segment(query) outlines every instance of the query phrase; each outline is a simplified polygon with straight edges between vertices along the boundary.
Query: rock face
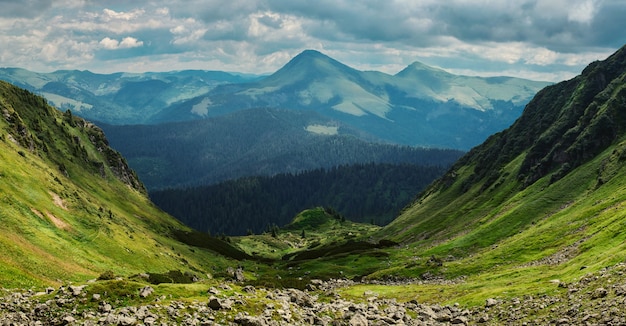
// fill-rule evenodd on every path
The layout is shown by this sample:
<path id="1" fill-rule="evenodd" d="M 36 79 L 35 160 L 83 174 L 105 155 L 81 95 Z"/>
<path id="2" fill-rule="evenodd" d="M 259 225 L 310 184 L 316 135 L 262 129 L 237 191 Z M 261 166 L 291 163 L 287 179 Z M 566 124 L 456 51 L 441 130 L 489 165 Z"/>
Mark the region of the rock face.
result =
<path id="1" fill-rule="evenodd" d="M 240 325 L 262 326 L 279 325 L 472 325 L 531 324 L 535 325 L 626 324 L 626 310 L 622 309 L 626 295 L 626 264 L 621 264 L 594 275 L 590 274 L 573 283 L 568 284 L 561 282 L 554 284 L 556 291 L 554 295 L 526 296 L 522 298 L 488 298 L 482 306 L 466 308 L 457 305 L 426 305 L 415 300 L 400 303 L 396 299 L 380 298 L 368 291 L 364 295 L 365 302 L 354 302 L 342 299 L 336 292 L 336 288 L 356 284 L 348 280 L 313 281 L 310 285 L 317 290 L 254 288 L 248 285 L 237 291 L 235 285 L 222 284 L 219 290 L 208 291 L 206 301 L 183 302 L 177 301 L 167 301 L 165 296 L 158 296 L 151 287 L 137 288 L 137 296 L 144 304 L 137 306 L 121 306 L 120 302 L 107 302 L 106 294 L 87 296 L 88 287 L 62 287 L 57 290 L 36 293 L 32 291 L 20 292 L 8 292 L 0 289 L 0 325 Z M 98 302 L 94 308 L 87 308 L 86 302 L 93 306 L 94 301 Z M 143 297 L 140 293 L 150 293 Z"/>

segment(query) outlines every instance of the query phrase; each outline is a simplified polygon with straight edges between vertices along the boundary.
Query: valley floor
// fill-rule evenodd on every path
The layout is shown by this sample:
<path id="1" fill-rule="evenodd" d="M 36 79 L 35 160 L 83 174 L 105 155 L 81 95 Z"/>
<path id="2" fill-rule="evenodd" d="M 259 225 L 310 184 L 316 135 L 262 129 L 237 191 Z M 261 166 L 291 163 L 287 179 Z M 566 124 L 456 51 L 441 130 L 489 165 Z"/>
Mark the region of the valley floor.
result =
<path id="1" fill-rule="evenodd" d="M 367 285 L 347 280 L 313 280 L 302 290 L 288 288 L 282 289 L 256 288 L 241 282 L 213 280 L 206 280 L 191 284 L 170 284 L 150 285 L 137 281 L 124 280 L 94 281 L 82 286 L 62 286 L 57 289 L 49 288 L 44 292 L 13 292 L 3 289 L 0 301 L 0 320 L 3 325 L 230 325 L 428 325 L 471 324 L 499 325 L 504 324 L 526 325 L 568 324 L 583 325 L 587 324 L 622 325 L 626 323 L 626 277 L 626 264 L 622 263 L 593 274 L 589 274 L 577 281 L 567 284 L 554 280 L 555 295 L 525 295 L 519 298 L 502 299 L 490 297 L 482 306 L 464 307 L 457 304 L 450 305 L 426 304 L 413 300 L 406 302 L 368 290 L 357 296 L 344 295 L 352 289 Z M 412 283 L 379 284 L 375 286 L 386 286 L 390 293 L 403 291 L 405 287 L 420 286 Z"/>

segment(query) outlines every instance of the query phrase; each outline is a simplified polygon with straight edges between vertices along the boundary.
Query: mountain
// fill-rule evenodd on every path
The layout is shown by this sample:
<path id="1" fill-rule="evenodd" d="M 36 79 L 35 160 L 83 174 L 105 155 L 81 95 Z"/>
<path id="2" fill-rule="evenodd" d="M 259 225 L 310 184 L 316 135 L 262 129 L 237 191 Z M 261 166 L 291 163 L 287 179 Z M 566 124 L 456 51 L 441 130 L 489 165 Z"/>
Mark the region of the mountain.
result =
<path id="1" fill-rule="evenodd" d="M 254 81 L 259 76 L 237 74 L 218 71 L 189 70 L 166 72 L 128 73 L 98 74 L 87 71 L 63 70 L 50 73 L 39 73 L 17 68 L 0 68 L 0 79 L 36 93 L 44 97 L 53 105 L 64 110 L 70 109 L 76 114 L 88 119 L 117 124 L 144 123 L 147 118 L 174 104 L 203 94 L 220 84 Z"/>
<path id="2" fill-rule="evenodd" d="M 128 275 L 142 273 L 165 273 L 171 270 L 193 273 L 202 272 L 207 264 L 226 265 L 227 259 L 210 250 L 191 247 L 177 240 L 177 236 L 192 231 L 153 205 L 147 197 L 144 187 L 119 153 L 111 149 L 101 129 L 69 112 L 63 113 L 48 105 L 43 98 L 4 82 L 0 82 L 0 222 L 2 226 L 0 230 L 0 284 L 5 288 L 31 288 L 85 281 L 109 271 L 110 275 Z"/>
<path id="3" fill-rule="evenodd" d="M 307 49 L 295 57 L 279 70 L 268 76 L 256 76 L 214 71 L 179 71 L 156 73 L 133 73 L 97 74 L 86 71 L 58 71 L 50 73 L 37 73 L 15 68 L 0 68 L 0 78 L 30 90 L 47 98 L 51 104 L 93 121 L 117 125 L 156 124 L 204 119 L 255 108 L 265 108 L 315 112 L 322 117 L 376 138 L 380 141 L 412 146 L 441 147 L 466 150 L 480 143 L 490 135 L 507 127 L 518 117 L 524 106 L 537 91 L 550 83 L 507 77 L 484 78 L 454 75 L 416 62 L 395 75 L 372 71 L 360 71 L 345 65 L 317 51 Z"/>
<path id="4" fill-rule="evenodd" d="M 153 123 L 177 120 L 187 120 L 218 116 L 249 108 L 262 107 L 312 111 L 388 142 L 411 145 L 468 149 L 484 140 L 488 136 L 509 126 L 519 115 L 524 106 L 536 92 L 549 83 L 506 77 L 483 78 L 479 77 L 458 76 L 418 63 L 412 64 L 394 76 L 379 72 L 355 70 L 317 51 L 307 50 L 298 55 L 272 75 L 254 82 L 231 85 L 220 85 L 206 94 L 177 104 L 153 117 Z"/>
<path id="5" fill-rule="evenodd" d="M 411 147 L 373 142 L 375 138 L 323 117 L 315 112 L 271 109 L 250 109 L 208 119 L 156 125 L 135 125 L 121 126 L 100 124 L 112 145 L 124 155 L 150 190 L 206 185 L 247 176 L 269 176 L 282 173 L 299 173 L 303 171 L 348 164 L 381 163 L 399 164 L 404 163 L 426 166 L 448 166 L 461 156 L 461 151 Z"/>
<path id="6" fill-rule="evenodd" d="M 397 277 L 421 275 L 450 279 L 465 278 L 475 286 L 503 297 L 513 297 L 540 291 L 556 296 L 560 292 L 549 280 L 558 280 L 567 294 L 568 284 L 579 281 L 586 273 L 596 273 L 626 260 L 626 236 L 622 227 L 626 220 L 624 215 L 626 171 L 624 160 L 626 154 L 626 46 L 604 60 L 592 63 L 577 77 L 545 88 L 532 99 L 520 117 L 507 129 L 492 136 L 462 157 L 446 174 L 431 185 L 391 223 L 382 230 L 380 234 L 412 247 L 412 262 L 393 257 L 401 262 L 377 274 Z M 460 300 L 476 300 L 475 294 L 471 294 Z"/>

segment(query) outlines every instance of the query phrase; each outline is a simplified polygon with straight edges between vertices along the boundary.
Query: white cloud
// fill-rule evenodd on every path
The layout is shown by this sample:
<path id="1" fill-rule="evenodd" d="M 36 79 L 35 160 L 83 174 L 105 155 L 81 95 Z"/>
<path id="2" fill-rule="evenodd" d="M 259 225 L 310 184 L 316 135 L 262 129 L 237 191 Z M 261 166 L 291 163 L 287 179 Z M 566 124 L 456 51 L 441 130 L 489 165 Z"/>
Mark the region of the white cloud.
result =
<path id="1" fill-rule="evenodd" d="M 492 74 L 501 71 L 522 73 L 528 76 L 562 76 L 579 73 L 586 64 L 594 60 L 603 59 L 626 42 L 626 19 L 626 2 L 619 0 L 518 0 L 503 1 L 483 0 L 400 0 L 378 1 L 336 0 L 301 1 L 259 0 L 168 0 L 108 1 L 102 2 L 78 0 L 39 0 L 36 13 L 31 2 L 24 7 L 10 5 L 0 13 L 0 44 L 11 44 L 0 48 L 0 64 L 44 71 L 59 69 L 84 69 L 107 72 L 131 69 L 135 71 L 179 69 L 211 69 L 258 73 L 274 72 L 303 49 L 317 49 L 357 69 L 382 70 L 392 74 L 416 60 L 457 71 L 472 71 L 476 74 Z"/>
<path id="2" fill-rule="evenodd" d="M 143 46 L 143 42 L 136 39 L 137 38 L 130 37 L 126 37 L 119 43 L 120 48 L 130 48 L 139 47 Z"/>
<path id="3" fill-rule="evenodd" d="M 571 21 L 589 24 L 594 17 L 597 10 L 598 1 L 592 0 L 587 0 L 583 1 L 579 1 L 574 3 L 569 3 L 568 18 Z"/>
<path id="4" fill-rule="evenodd" d="M 116 49 L 119 47 L 119 42 L 116 40 L 112 39 L 108 37 L 106 37 L 99 42 L 100 44 L 103 48 L 111 50 Z"/>
<path id="5" fill-rule="evenodd" d="M 141 9 L 135 9 L 129 12 L 118 12 L 105 8 L 101 17 L 103 21 L 107 22 L 123 20 L 121 21 L 129 21 L 137 19 L 145 14 L 145 10 Z M 159 12 L 162 12 L 162 9 L 159 9 Z"/>
<path id="6" fill-rule="evenodd" d="M 123 38 L 121 42 L 111 38 L 105 37 L 98 43 L 105 49 L 110 50 L 123 49 L 139 47 L 143 46 L 143 42 L 135 38 L 131 37 L 127 37 Z"/>

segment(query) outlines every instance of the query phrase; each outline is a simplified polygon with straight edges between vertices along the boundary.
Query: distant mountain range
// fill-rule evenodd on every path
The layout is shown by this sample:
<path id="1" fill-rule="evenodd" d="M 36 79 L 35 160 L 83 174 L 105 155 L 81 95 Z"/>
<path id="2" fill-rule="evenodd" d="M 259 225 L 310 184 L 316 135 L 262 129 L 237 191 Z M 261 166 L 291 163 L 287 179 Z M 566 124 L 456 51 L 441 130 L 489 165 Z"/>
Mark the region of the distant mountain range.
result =
<path id="1" fill-rule="evenodd" d="M 0 79 L 42 95 L 53 105 L 63 110 L 70 109 L 76 114 L 93 121 L 99 121 L 115 124 L 132 124 L 145 123 L 147 118 L 169 107 L 173 104 L 205 94 L 220 84 L 250 82 L 260 78 L 259 76 L 213 71 L 190 70 L 165 72 L 97 74 L 88 71 L 68 70 L 57 71 L 50 73 L 39 73 L 17 68 L 0 68 Z"/>
<path id="2" fill-rule="evenodd" d="M 76 114 L 88 119 L 116 125 L 153 124 L 202 119 L 229 114 L 236 111 L 254 108 L 266 108 L 313 111 L 332 122 L 311 127 L 310 131 L 343 132 L 338 126 L 348 127 L 371 139 L 399 144 L 451 148 L 466 150 L 478 144 L 490 135 L 507 127 L 520 115 L 524 106 L 537 91 L 550 83 L 507 77 L 482 78 L 455 75 L 416 62 L 395 75 L 371 71 L 360 71 L 347 66 L 317 51 L 307 50 L 295 57 L 281 69 L 268 76 L 259 76 L 213 71 L 188 71 L 137 74 L 121 73 L 104 75 L 83 71 L 59 71 L 46 74 L 11 68 L 0 69 L 0 78 L 43 95 L 54 105 L 63 109 L 70 109 Z"/>

